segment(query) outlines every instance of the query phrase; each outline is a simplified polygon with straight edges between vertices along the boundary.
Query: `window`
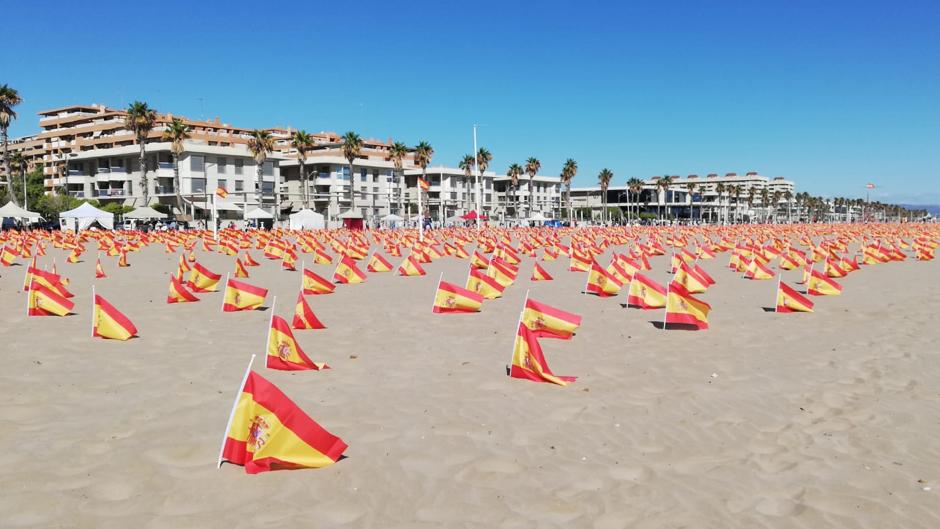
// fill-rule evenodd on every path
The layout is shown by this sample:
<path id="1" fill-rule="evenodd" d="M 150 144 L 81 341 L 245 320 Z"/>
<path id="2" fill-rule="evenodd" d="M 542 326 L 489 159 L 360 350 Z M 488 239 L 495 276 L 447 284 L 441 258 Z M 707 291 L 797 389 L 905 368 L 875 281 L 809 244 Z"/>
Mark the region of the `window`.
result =
<path id="1" fill-rule="evenodd" d="M 262 182 L 262 194 L 265 195 L 273 195 L 274 193 L 274 183 L 272 182 Z"/>
<path id="2" fill-rule="evenodd" d="M 217 187 L 228 190 L 227 181 L 224 179 L 218 179 Z"/>
<path id="3" fill-rule="evenodd" d="M 227 174 L 227 166 L 228 162 L 226 157 L 219 157 L 217 161 L 217 174 Z"/>
<path id="4" fill-rule="evenodd" d="M 238 192 L 243 191 L 243 181 L 241 180 L 235 180 L 235 191 Z"/>
<path id="5" fill-rule="evenodd" d="M 244 163 L 242 159 L 235 159 L 234 164 L 235 169 L 234 174 L 237 175 L 242 175 L 243 173 L 243 165 Z"/>
<path id="6" fill-rule="evenodd" d="M 204 156 L 192 155 L 190 158 L 190 171 L 199 173 L 204 172 Z M 203 183 L 204 186 L 204 180 Z"/>
<path id="7" fill-rule="evenodd" d="M 369 177 L 365 168 L 360 168 L 359 180 L 362 182 L 370 182 Z"/>
<path id="8" fill-rule="evenodd" d="M 191 193 L 204 193 L 206 190 L 206 178 L 191 178 Z"/>
<path id="9" fill-rule="evenodd" d="M 374 186 L 372 189 L 372 191 L 374 194 L 378 194 L 379 192 L 379 188 L 378 186 Z"/>
<path id="10" fill-rule="evenodd" d="M 350 178 L 350 174 L 349 167 L 347 166 L 343 166 L 342 168 L 341 179 L 344 180 L 348 181 Z"/>
<path id="11" fill-rule="evenodd" d="M 266 176 L 273 176 L 273 171 L 274 167 L 273 162 L 267 161 L 263 163 L 263 175 Z"/>

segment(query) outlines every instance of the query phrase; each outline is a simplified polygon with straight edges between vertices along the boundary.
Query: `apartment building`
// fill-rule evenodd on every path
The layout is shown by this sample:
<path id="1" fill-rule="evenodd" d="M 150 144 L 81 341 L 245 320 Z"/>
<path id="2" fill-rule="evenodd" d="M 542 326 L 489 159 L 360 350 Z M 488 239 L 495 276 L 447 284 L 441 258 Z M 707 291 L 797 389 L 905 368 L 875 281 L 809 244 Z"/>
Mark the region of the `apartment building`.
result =
<path id="1" fill-rule="evenodd" d="M 519 178 L 517 187 L 513 188 L 511 178 L 504 176 L 496 177 L 494 183 L 496 191 L 497 203 L 496 212 L 503 218 L 509 219 L 514 218 L 524 219 L 539 215 L 549 219 L 559 218 L 562 197 L 560 177 L 554 176 L 537 175 L 530 180 L 526 174 Z"/>
<path id="2" fill-rule="evenodd" d="M 628 191 L 626 185 L 610 185 L 607 190 L 607 205 L 614 208 L 651 213 L 658 213 L 664 216 L 707 220 L 713 222 L 756 218 L 761 214 L 784 206 L 795 195 L 795 183 L 782 177 L 768 178 L 753 171 L 740 175 L 730 172 L 723 176 L 713 173 L 703 177 L 693 174 L 685 177 L 673 176 L 667 188 L 660 185 L 662 177 L 658 176 L 643 180 L 642 190 L 638 192 Z M 599 219 L 603 202 L 600 186 L 571 188 L 572 208 L 591 208 L 593 217 Z M 763 190 L 768 192 L 768 204 L 763 203 Z M 777 204 L 772 203 L 776 193 Z"/>

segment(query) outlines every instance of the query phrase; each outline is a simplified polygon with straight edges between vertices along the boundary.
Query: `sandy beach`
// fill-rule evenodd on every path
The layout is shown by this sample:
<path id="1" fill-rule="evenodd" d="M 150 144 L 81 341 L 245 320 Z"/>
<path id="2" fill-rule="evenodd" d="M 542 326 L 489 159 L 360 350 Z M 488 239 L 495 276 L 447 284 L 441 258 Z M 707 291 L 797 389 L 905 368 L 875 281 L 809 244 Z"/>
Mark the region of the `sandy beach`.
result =
<path id="1" fill-rule="evenodd" d="M 74 317 L 25 317 L 24 265 L 0 269 L 0 334 L 3 338 L 0 413 L 0 528 L 186 529 L 279 527 L 666 528 L 940 528 L 940 375 L 940 263 L 909 260 L 869 266 L 843 279 L 843 295 L 817 299 L 813 314 L 775 314 L 762 309 L 773 306 L 776 281 L 750 281 L 727 269 L 728 253 L 700 263 L 718 282 L 700 297 L 713 305 L 707 332 L 664 331 L 651 324 L 662 312 L 624 308 L 625 294 L 606 299 L 581 294 L 586 274 L 567 271 L 567 259 L 540 263 L 556 280 L 530 283 L 533 259 L 525 257 L 517 282 L 477 314 L 431 314 L 437 277 L 463 285 L 469 261 L 448 256 L 425 265 L 426 277 L 369 273 L 365 284 L 338 286 L 334 294 L 307 297 L 311 307 L 328 329 L 295 333 L 312 360 L 331 364 L 330 371 L 288 373 L 262 368 L 269 311 L 221 313 L 222 293 L 202 294 L 200 303 L 166 305 L 167 284 L 179 258 L 155 244 L 129 256 L 130 268 L 116 268 L 116 257 L 101 258 L 109 278 L 94 280 L 95 256 L 91 246 L 79 264 L 64 264 L 66 253 L 51 247 L 41 266 L 55 258 L 75 297 Z M 255 367 L 324 427 L 350 444 L 344 459 L 326 468 L 247 475 L 239 465 L 215 465 L 233 399 L 251 354 L 260 355 Z M 567 388 L 506 377 L 518 315 L 528 289 L 532 298 L 584 316 L 575 339 L 542 341 L 553 372 L 580 377 Z M 141 336 L 127 343 L 90 338 L 91 284 L 136 324 Z M 276 314 L 290 316 L 300 284 L 300 272 L 289 272 L 252 250 L 259 263 L 246 281 L 270 289 L 267 304 L 277 295 Z M 233 272 L 233 257 L 197 251 L 199 261 L 218 274 Z M 666 283 L 668 257 L 651 258 L 653 279 Z M 312 265 L 317 274 L 330 277 L 333 266 Z"/>

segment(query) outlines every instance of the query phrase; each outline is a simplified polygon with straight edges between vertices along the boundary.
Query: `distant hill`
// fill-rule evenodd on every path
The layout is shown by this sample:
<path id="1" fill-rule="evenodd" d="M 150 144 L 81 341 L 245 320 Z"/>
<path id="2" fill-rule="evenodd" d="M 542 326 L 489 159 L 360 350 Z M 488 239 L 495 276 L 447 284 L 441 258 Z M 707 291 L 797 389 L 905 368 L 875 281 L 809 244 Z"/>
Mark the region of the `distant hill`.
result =
<path id="1" fill-rule="evenodd" d="M 910 209 L 924 209 L 928 211 L 932 216 L 936 217 L 940 217 L 940 205 L 916 205 L 902 204 L 903 207 Z"/>

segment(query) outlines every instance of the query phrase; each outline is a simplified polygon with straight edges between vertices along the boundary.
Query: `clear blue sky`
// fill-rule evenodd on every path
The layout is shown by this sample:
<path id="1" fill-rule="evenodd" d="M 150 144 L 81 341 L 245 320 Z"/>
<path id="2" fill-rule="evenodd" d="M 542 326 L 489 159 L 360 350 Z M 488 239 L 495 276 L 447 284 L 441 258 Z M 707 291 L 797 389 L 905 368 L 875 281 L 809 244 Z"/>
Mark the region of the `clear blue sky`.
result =
<path id="1" fill-rule="evenodd" d="M 472 149 L 471 124 L 482 123 L 478 140 L 494 154 L 493 169 L 503 173 L 509 163 L 540 158 L 545 174 L 557 174 L 566 157 L 579 161 L 576 185 L 594 184 L 600 168 L 611 168 L 619 185 L 631 177 L 756 171 L 795 180 L 799 189 L 827 196 L 864 196 L 867 181 L 879 184 L 872 199 L 913 203 L 940 203 L 940 1 L 797 1 L 545 2 L 296 2 L 220 2 L 213 8 L 206 2 L 54 2 L 6 1 L 0 81 L 18 88 L 24 100 L 10 134 L 17 136 L 37 131 L 36 111 L 66 104 L 99 103 L 120 107 L 137 98 L 160 110 L 195 117 L 221 117 L 225 122 L 247 127 L 290 126 L 311 130 L 356 131 L 365 136 L 415 143 L 427 139 L 435 148 L 434 164 L 454 165 Z"/>

